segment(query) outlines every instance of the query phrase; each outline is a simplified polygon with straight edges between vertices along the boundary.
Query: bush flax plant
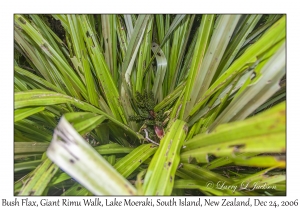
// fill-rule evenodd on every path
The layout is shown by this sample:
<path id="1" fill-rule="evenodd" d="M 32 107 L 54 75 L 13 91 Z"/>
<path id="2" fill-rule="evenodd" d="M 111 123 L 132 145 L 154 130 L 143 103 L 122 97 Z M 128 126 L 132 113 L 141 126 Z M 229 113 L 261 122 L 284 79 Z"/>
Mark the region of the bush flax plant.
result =
<path id="1" fill-rule="evenodd" d="M 77 15 L 73 14 L 37 15 L 15 14 L 14 19 L 14 144 L 15 178 L 14 195 L 286 195 L 286 189 L 285 99 L 286 93 L 285 85 L 286 63 L 285 55 L 286 15 L 174 15 L 170 14 L 144 15 Z M 207 187 L 207 182 L 217 183 L 223 182 L 229 185 L 240 185 L 247 182 L 250 188 L 255 183 L 272 187 L 253 190 L 240 189 L 236 191 Z"/>

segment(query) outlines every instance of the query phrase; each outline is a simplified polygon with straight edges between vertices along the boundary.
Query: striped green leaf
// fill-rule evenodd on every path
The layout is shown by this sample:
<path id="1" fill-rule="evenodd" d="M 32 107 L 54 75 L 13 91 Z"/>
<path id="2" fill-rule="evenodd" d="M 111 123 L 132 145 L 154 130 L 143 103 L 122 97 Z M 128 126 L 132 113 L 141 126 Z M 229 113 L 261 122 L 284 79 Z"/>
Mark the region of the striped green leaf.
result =
<path id="1" fill-rule="evenodd" d="M 145 195 L 170 195 L 172 191 L 174 183 L 175 177 L 175 173 L 177 169 L 180 160 L 179 153 L 186 135 L 187 129 L 186 125 L 183 121 L 177 120 L 172 125 L 170 129 L 162 139 L 160 143 L 159 147 L 157 151 L 152 159 L 147 171 L 144 181 L 143 190 Z"/>
<path id="2" fill-rule="evenodd" d="M 47 151 L 47 156 L 57 164 L 57 165 L 74 178 L 91 192 L 96 195 L 134 195 L 136 192 L 135 188 L 122 176 L 101 156 L 77 133 L 64 117 L 62 117 L 56 129 L 51 143 Z"/>

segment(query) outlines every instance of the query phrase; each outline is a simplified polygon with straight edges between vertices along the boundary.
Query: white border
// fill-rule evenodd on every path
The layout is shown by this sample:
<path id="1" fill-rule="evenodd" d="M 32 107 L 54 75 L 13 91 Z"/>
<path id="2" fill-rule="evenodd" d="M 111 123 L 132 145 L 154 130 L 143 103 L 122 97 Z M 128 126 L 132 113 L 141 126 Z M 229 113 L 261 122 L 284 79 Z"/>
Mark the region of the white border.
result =
<path id="1" fill-rule="evenodd" d="M 287 97 L 287 145 L 288 151 L 287 156 L 288 160 L 287 165 L 288 169 L 287 174 L 287 197 L 267 197 L 262 199 L 269 200 L 293 200 L 299 197 L 299 191 L 300 187 L 297 178 L 300 172 L 298 163 L 299 145 L 299 116 L 298 88 L 296 86 L 299 82 L 299 72 L 300 58 L 299 51 L 300 47 L 299 42 L 299 23 L 298 6 L 295 1 L 261 0 L 244 1 L 238 0 L 230 0 L 192 1 L 188 0 L 180 1 L 167 1 L 157 0 L 143 1 L 139 0 L 123 1 L 95 1 L 86 0 L 84 1 L 67 1 L 55 0 L 47 1 L 19 0 L 17 1 L 1 1 L 0 35 L 1 51 L 1 63 L 0 67 L 1 71 L 1 89 L 1 132 L 0 155 L 1 176 L 0 207 L 2 203 L 2 199 L 8 199 L 13 200 L 13 117 L 13 29 L 13 14 L 16 13 L 152 13 L 239 13 L 287 13 L 287 19 L 287 86 L 288 90 Z M 30 198 L 30 199 L 40 201 L 39 197 Z M 83 198 L 68 197 L 73 200 L 81 199 Z M 64 207 L 64 209 L 72 209 L 77 207 Z M 155 207 L 159 209 L 165 209 L 168 207 Z M 141 196 L 133 199 L 142 200 Z M 220 200 L 221 198 L 212 197 L 210 198 Z M 171 207 L 167 209 L 175 208 L 178 209 L 182 207 Z M 52 201 L 59 197 L 52 197 Z M 9 209 L 6 207 L 1 207 L 1 209 Z M 24 207 L 22 208 L 29 209 L 31 207 Z M 233 197 L 227 197 L 229 200 Z"/>

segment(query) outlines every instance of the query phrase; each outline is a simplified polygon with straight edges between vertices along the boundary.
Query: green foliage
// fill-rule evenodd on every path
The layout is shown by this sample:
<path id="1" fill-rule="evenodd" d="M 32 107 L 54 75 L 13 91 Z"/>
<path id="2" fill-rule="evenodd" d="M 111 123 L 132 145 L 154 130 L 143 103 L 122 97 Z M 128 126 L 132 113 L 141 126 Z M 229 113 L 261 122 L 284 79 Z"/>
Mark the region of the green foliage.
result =
<path id="1" fill-rule="evenodd" d="M 152 139 L 157 142 L 159 141 L 157 140 L 162 138 L 164 125 L 166 124 L 165 119 L 166 121 L 166 116 L 164 113 L 164 109 L 161 110 L 156 113 L 154 110 L 155 106 L 154 94 L 152 92 L 148 93 L 146 91 L 143 93 L 136 92 L 136 104 L 139 110 L 139 114 L 135 116 L 129 116 L 129 120 L 134 121 L 138 123 L 141 122 L 141 125 L 140 132 L 145 129 L 146 129 L 149 134 L 150 139 Z M 162 134 L 156 134 L 154 133 L 159 131 L 157 130 L 161 130 Z"/>
<path id="2" fill-rule="evenodd" d="M 286 62 L 285 58 L 286 20 L 285 15 L 80 15 L 25 15 L 15 14 L 14 19 L 15 58 L 14 63 L 14 125 L 15 195 L 185 195 L 189 194 L 200 195 L 285 195 L 286 189 L 285 101 L 286 93 L 285 74 Z M 250 191 L 239 189 L 235 191 L 207 187 L 208 182 L 216 183 L 223 182 L 233 185 L 249 182 L 249 189 L 255 182 L 266 183 L 276 189 Z"/>

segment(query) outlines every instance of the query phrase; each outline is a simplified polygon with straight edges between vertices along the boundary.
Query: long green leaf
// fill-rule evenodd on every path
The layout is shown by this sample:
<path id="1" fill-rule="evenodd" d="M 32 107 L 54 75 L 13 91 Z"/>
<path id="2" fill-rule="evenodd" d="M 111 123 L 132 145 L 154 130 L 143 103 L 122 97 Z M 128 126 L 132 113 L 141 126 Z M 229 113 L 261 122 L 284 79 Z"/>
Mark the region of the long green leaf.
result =
<path id="1" fill-rule="evenodd" d="M 286 148 L 285 141 L 285 104 L 283 102 L 267 112 L 247 120 L 223 125 L 210 134 L 201 134 L 195 137 L 186 143 L 184 151 L 181 155 L 182 161 L 189 162 L 194 158 L 199 162 L 209 162 L 209 154 L 219 157 L 222 156 L 229 156 L 234 157 L 239 153 L 247 152 L 264 153 L 268 152 L 271 153 L 284 153 Z M 200 142 L 199 139 L 200 135 L 202 137 Z"/>
<path id="2" fill-rule="evenodd" d="M 145 195 L 170 195 L 172 191 L 174 183 L 175 177 L 175 173 L 177 169 L 180 160 L 179 155 L 181 148 L 187 132 L 186 124 L 182 121 L 176 120 L 173 124 L 170 129 L 162 139 L 159 147 L 157 151 L 152 159 L 147 171 L 144 182 L 143 189 Z"/>
<path id="3" fill-rule="evenodd" d="M 14 154 L 25 154 L 32 153 L 36 154 L 37 153 L 41 153 L 45 152 L 49 145 L 49 143 L 30 142 L 15 142 L 14 145 Z"/>
<path id="4" fill-rule="evenodd" d="M 83 15 L 80 18 L 80 23 L 84 35 L 84 39 L 86 43 L 87 48 L 93 64 L 97 78 L 100 82 L 101 86 L 106 98 L 108 104 L 112 112 L 116 119 L 122 122 L 126 123 L 127 121 L 124 112 L 123 108 L 120 103 L 119 99 L 119 93 L 109 70 L 103 54 L 100 50 L 101 48 L 95 34 L 89 21 L 88 20 L 87 16 Z"/>
<path id="5" fill-rule="evenodd" d="M 106 117 L 110 120 L 130 133 L 134 136 L 138 135 L 128 127 L 119 121 L 103 112 L 100 110 L 89 104 L 78 100 L 69 96 L 54 92 L 50 91 L 42 90 L 30 90 L 32 91 L 20 92 L 15 93 L 15 109 L 31 106 L 40 106 L 57 104 L 66 103 L 70 103 L 85 111 L 87 111 L 97 113 L 102 115 Z"/>
<path id="6" fill-rule="evenodd" d="M 99 115 L 93 113 L 85 112 L 78 112 L 74 113 L 67 113 L 64 115 L 67 120 L 71 123 L 77 132 L 81 134 L 85 134 L 89 132 L 95 128 L 105 120 L 106 118 L 105 116 Z"/>
<path id="7" fill-rule="evenodd" d="M 156 60 L 157 66 L 156 73 L 153 86 L 152 89 L 152 91 L 154 95 L 155 101 L 161 102 L 163 98 L 163 82 L 165 77 L 167 65 L 167 60 L 162 50 L 157 48 L 159 48 L 159 47 L 156 43 L 152 43 L 152 48 L 151 48 L 153 53 L 157 52 L 155 58 L 156 56 Z"/>
<path id="8" fill-rule="evenodd" d="M 147 159 L 156 152 L 157 148 L 151 144 L 144 144 L 138 147 L 123 158 L 114 165 L 114 168 L 125 177 L 127 177 L 139 166 Z"/>
<path id="9" fill-rule="evenodd" d="M 75 183 L 75 184 L 63 193 L 62 196 L 84 196 L 91 195 L 91 194 L 88 190 L 78 183 Z"/>
<path id="10" fill-rule="evenodd" d="M 127 70 L 130 62 L 134 53 L 134 52 L 138 45 L 140 38 L 144 32 L 147 23 L 150 17 L 150 15 L 139 15 L 137 22 L 132 33 L 132 35 L 129 42 L 126 54 L 122 68 L 122 75 L 125 75 L 125 73 Z"/>
<path id="11" fill-rule="evenodd" d="M 188 109 L 190 101 L 192 96 L 193 90 L 196 80 L 199 69 L 201 66 L 206 50 L 208 46 L 208 42 L 211 34 L 215 16 L 213 15 L 203 15 L 202 19 L 195 48 L 191 66 L 191 70 L 190 70 L 187 82 L 186 87 L 184 98 L 184 100 L 182 104 L 182 108 L 180 111 L 180 119 L 183 119 L 187 112 L 186 109 Z"/>
<path id="12" fill-rule="evenodd" d="M 259 62 L 259 58 L 271 48 L 275 45 L 280 41 L 282 41 L 285 37 L 285 15 L 280 20 L 269 29 L 258 41 L 246 50 L 246 52 L 233 62 L 231 66 L 213 83 L 205 93 L 198 101 L 192 109 L 189 115 L 192 115 L 199 110 L 199 109 L 208 98 L 214 93 L 222 87 L 227 82 L 230 77 L 235 76 L 238 72 L 242 72 L 248 69 L 256 63 Z"/>
<path id="13" fill-rule="evenodd" d="M 42 195 L 43 191 L 46 189 L 47 185 L 51 180 L 53 176 L 54 176 L 58 169 L 58 167 L 54 164 L 47 158 L 47 159 L 42 163 L 35 169 L 35 173 L 29 178 L 27 182 L 22 188 L 19 193 L 19 195 Z"/>
<path id="14" fill-rule="evenodd" d="M 276 166 L 281 168 L 285 168 L 286 166 L 285 156 L 255 156 L 257 157 L 239 158 L 233 158 L 233 162 L 237 165 L 255 167 L 271 167 Z"/>
<path id="15" fill-rule="evenodd" d="M 280 79 L 284 76 L 285 72 L 285 67 L 286 63 L 285 58 L 285 47 L 284 42 L 282 46 L 278 51 L 268 62 L 261 71 L 262 76 L 259 79 L 256 84 L 252 84 L 242 93 L 229 104 L 219 117 L 214 122 L 209 129 L 212 130 L 219 124 L 235 120 L 242 120 L 246 118 L 250 114 L 261 105 L 277 91 L 280 89 L 279 83 Z"/>
<path id="16" fill-rule="evenodd" d="M 72 85 L 80 90 L 82 95 L 86 98 L 87 97 L 86 92 L 86 90 L 82 82 L 79 78 L 75 73 L 68 63 L 65 62 L 55 50 L 48 42 L 47 40 L 46 40 L 36 31 L 23 16 L 19 15 L 15 15 L 15 21 L 31 38 L 42 50 L 51 60 L 52 62 L 56 64 L 62 74 L 66 76 L 63 78 L 67 81 L 69 80 L 68 77 L 73 81 Z M 70 87 L 70 90 L 73 91 L 74 96 L 76 93 Z"/>
<path id="17" fill-rule="evenodd" d="M 52 90 L 60 93 L 64 93 L 64 91 L 63 91 L 59 88 L 52 84 L 46 80 L 42 79 L 41 77 L 37 76 L 36 75 L 31 73 L 28 71 L 21 68 L 17 66 L 14 66 L 14 70 L 21 75 L 22 75 L 29 78 L 42 85 Z"/>
<path id="18" fill-rule="evenodd" d="M 237 196 L 238 195 L 243 195 L 242 193 L 229 189 L 221 190 L 223 189 L 215 189 L 218 187 L 210 187 L 210 185 L 208 185 L 208 182 L 202 182 L 197 180 L 183 179 L 179 179 L 181 180 L 176 180 L 174 186 L 175 189 L 197 189 L 204 193 L 204 194 L 209 196 L 214 195 L 222 196 L 227 195 Z"/>
<path id="19" fill-rule="evenodd" d="M 169 37 L 170 35 L 173 31 L 179 24 L 181 21 L 185 16 L 186 15 L 176 15 L 176 16 L 173 21 L 171 25 L 165 35 L 160 45 L 163 46 L 166 41 Z"/>
<path id="20" fill-rule="evenodd" d="M 282 133 L 286 130 L 285 123 L 286 119 L 284 114 L 285 110 L 285 103 L 280 104 L 265 112 L 243 121 L 239 121 L 226 124 L 218 126 L 214 131 L 209 134 L 204 133 L 197 135 L 185 143 L 185 149 L 182 151 L 187 151 L 193 149 L 211 145 L 226 142 L 232 141 L 241 138 L 245 138 L 249 137 L 262 136 L 274 133 Z"/>
<path id="21" fill-rule="evenodd" d="M 109 67 L 111 74 L 114 79 L 115 84 L 117 84 L 117 80 L 119 75 L 118 73 L 117 64 L 117 45 L 116 26 L 116 15 L 101 15 L 102 27 L 103 37 L 105 41 L 104 43 L 105 49 L 105 59 Z"/>
<path id="22" fill-rule="evenodd" d="M 44 107 L 38 107 L 34 108 L 28 108 L 18 109 L 14 111 L 14 122 L 16 122 L 25 118 L 27 118 L 27 117 L 42 111 L 46 108 Z"/>
<path id="23" fill-rule="evenodd" d="M 18 172 L 24 170 L 32 170 L 36 168 L 41 162 L 41 160 L 37 160 L 33 161 L 26 161 L 14 164 L 14 172 Z"/>
<path id="24" fill-rule="evenodd" d="M 251 32 L 258 22 L 261 19 L 262 15 L 247 15 L 247 16 L 242 23 L 242 26 L 239 27 L 241 27 L 238 31 L 236 35 L 236 37 L 233 37 L 233 41 L 229 44 L 228 48 L 221 61 L 217 71 L 218 72 L 223 73 L 230 65 L 241 48 L 245 41 L 247 36 Z M 217 74 L 215 76 L 219 74 L 217 73 Z"/>
<path id="25" fill-rule="evenodd" d="M 194 105 L 196 101 L 198 101 L 204 94 L 209 87 L 215 73 L 220 62 L 220 57 L 222 57 L 229 42 L 230 38 L 237 23 L 240 17 L 239 15 L 225 15 L 220 17 L 220 21 L 217 25 L 213 33 L 208 47 L 196 77 L 192 92 L 192 96 L 187 106 L 187 110 L 185 110 L 185 119 L 188 115 L 189 112 Z"/>
<path id="26" fill-rule="evenodd" d="M 51 143 L 47 151 L 48 157 L 56 163 L 60 167 L 95 195 L 134 195 L 136 192 L 135 188 L 122 176 L 101 156 L 81 137 L 63 117 L 60 121 L 56 129 Z"/>

